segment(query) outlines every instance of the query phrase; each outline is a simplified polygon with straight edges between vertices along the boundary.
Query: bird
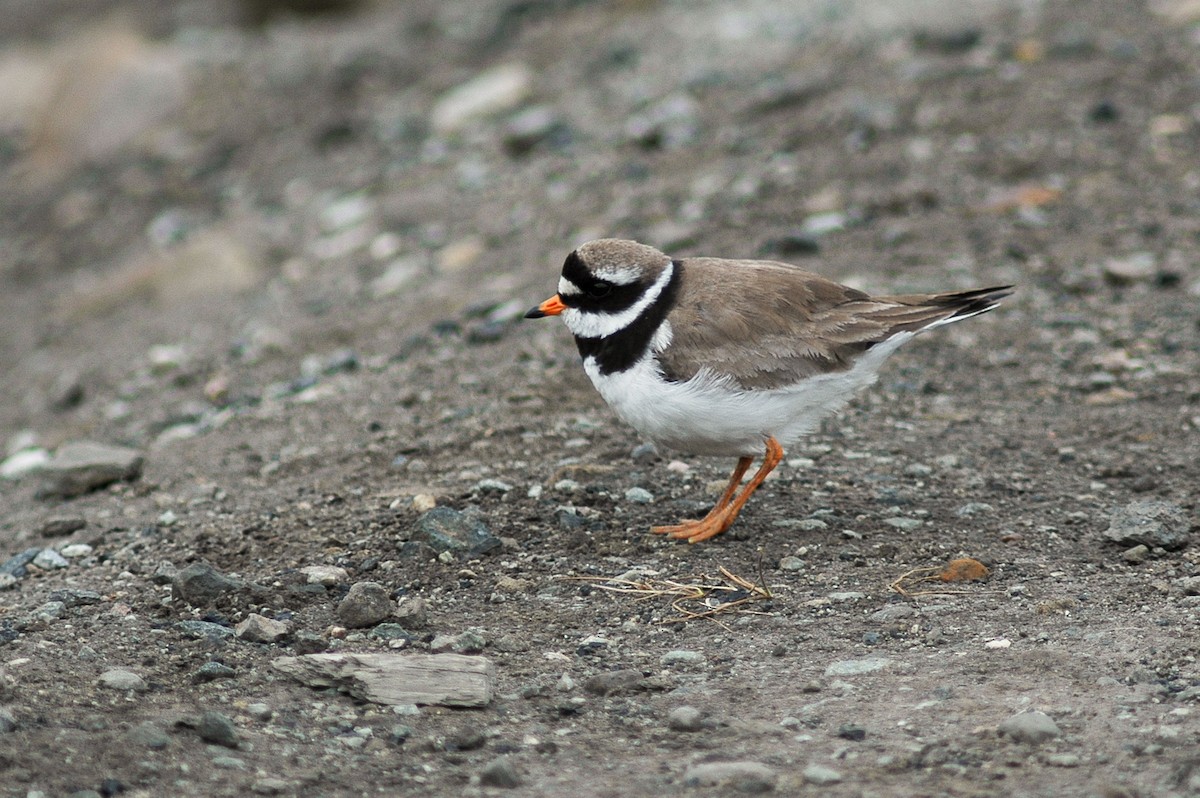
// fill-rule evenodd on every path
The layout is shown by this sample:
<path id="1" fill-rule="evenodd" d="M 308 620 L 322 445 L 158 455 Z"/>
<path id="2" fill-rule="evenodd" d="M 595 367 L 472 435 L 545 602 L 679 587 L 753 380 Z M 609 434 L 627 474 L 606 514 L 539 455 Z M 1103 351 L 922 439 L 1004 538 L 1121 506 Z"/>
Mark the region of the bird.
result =
<path id="1" fill-rule="evenodd" d="M 560 316 L 574 338 L 586 375 L 617 416 L 655 444 L 694 455 L 738 458 L 725 491 L 704 518 L 651 527 L 651 532 L 694 543 L 708 540 L 730 529 L 749 499 L 784 457 L 784 450 L 815 429 L 821 420 L 844 407 L 854 395 L 875 381 L 882 363 L 902 344 L 923 331 L 991 311 L 1014 290 L 1011 285 L 937 293 L 873 296 L 796 266 L 774 261 L 698 257 L 672 258 L 652 246 L 629 240 L 606 238 L 586 242 L 566 256 L 555 295 L 524 313 L 526 319 Z M 758 456 L 762 463 L 743 488 L 742 479 Z"/>

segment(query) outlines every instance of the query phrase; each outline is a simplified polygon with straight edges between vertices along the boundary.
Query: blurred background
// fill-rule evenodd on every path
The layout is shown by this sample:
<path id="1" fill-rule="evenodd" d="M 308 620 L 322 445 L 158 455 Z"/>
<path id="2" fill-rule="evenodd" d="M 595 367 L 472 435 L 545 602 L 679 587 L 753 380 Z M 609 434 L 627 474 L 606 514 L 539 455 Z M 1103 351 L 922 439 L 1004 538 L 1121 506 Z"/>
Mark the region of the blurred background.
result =
<path id="1" fill-rule="evenodd" d="M 1193 31 L 1199 12 L 1184 0 L 1139 7 L 1099 2 L 858 2 L 854 0 L 711 2 L 537 0 L 470 2 L 359 0 L 191 0 L 187 2 L 3 0 L 0 16 L 0 328 L 0 427 L 10 452 L 28 444 L 34 428 L 45 445 L 88 431 L 143 445 L 167 430 L 288 389 L 351 355 L 385 362 L 430 329 L 460 331 L 468 344 L 503 340 L 517 311 L 546 294 L 565 251 L 590 236 L 632 236 L 677 254 L 783 257 L 880 292 L 1021 281 L 1031 307 L 1057 305 L 1109 283 L 1189 282 L 1192 272 L 1179 245 L 1195 232 L 1195 85 L 1184 44 L 1166 45 L 1159 31 Z"/>

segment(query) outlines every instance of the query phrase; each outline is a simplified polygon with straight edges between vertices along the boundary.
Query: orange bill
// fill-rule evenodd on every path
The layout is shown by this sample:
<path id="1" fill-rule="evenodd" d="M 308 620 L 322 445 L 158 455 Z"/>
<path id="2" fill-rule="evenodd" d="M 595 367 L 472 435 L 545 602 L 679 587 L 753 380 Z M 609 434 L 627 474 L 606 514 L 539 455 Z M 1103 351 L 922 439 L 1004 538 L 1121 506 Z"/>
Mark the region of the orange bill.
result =
<path id="1" fill-rule="evenodd" d="M 530 310 L 523 316 L 526 318 L 539 318 L 557 315 L 563 312 L 567 307 L 562 301 L 560 297 L 556 294 Z"/>

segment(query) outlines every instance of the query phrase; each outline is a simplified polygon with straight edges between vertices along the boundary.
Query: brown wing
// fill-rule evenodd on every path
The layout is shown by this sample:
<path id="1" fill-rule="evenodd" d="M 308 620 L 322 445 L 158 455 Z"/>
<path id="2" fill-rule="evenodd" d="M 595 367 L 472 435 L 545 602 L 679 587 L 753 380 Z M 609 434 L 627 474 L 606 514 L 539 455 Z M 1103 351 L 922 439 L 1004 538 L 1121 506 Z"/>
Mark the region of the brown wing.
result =
<path id="1" fill-rule="evenodd" d="M 938 321 L 989 311 L 1007 292 L 1002 288 L 944 294 L 874 297 L 790 265 L 767 262 L 695 258 L 682 261 L 682 282 L 678 302 L 667 317 L 673 332 L 672 344 L 658 357 L 666 378 L 685 381 L 704 368 L 730 378 L 741 387 L 765 389 L 786 386 L 810 376 L 848 369 L 865 350 L 899 332 L 920 330 Z"/>

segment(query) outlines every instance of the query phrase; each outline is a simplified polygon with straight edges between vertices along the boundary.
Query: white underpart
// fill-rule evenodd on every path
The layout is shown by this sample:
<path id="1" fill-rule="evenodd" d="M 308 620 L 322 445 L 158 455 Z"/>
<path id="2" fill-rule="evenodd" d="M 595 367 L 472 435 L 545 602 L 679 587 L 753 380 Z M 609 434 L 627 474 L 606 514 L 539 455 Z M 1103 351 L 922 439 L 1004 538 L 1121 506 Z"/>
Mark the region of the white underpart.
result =
<path id="1" fill-rule="evenodd" d="M 611 335 L 633 323 L 660 295 L 670 280 L 674 270 L 674 265 L 668 265 L 652 285 L 648 286 L 637 302 L 619 313 L 601 312 L 588 312 L 575 308 L 567 308 L 560 315 L 569 329 L 576 337 L 595 338 Z M 562 280 L 560 280 L 560 294 L 562 287 Z"/>
<path id="2" fill-rule="evenodd" d="M 668 447 L 695 454 L 719 456 L 754 456 L 763 453 L 765 436 L 775 437 L 785 448 L 815 429 L 822 419 L 842 408 L 857 392 L 874 382 L 885 359 L 916 333 L 902 332 L 866 351 L 849 370 L 814 376 L 792 386 L 768 390 L 746 390 L 704 368 L 687 382 L 666 382 L 653 356 L 648 354 L 624 372 L 601 375 L 595 357 L 586 358 L 583 366 L 596 388 L 621 419 L 652 440 Z"/>

